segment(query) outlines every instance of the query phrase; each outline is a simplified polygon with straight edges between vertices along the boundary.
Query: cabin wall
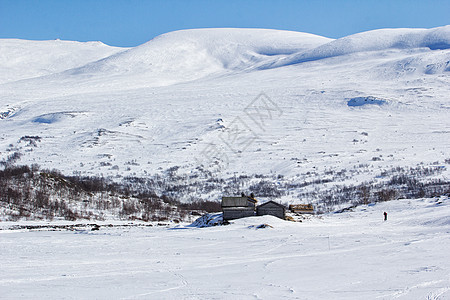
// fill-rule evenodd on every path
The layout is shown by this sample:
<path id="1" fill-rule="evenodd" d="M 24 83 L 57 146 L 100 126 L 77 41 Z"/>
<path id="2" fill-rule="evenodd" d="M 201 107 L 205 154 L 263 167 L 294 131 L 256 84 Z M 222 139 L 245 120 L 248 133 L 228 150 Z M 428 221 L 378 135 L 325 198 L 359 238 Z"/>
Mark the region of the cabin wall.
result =
<path id="1" fill-rule="evenodd" d="M 266 206 L 258 207 L 257 208 L 257 215 L 260 216 L 266 215 L 270 215 L 283 219 L 285 219 L 285 210 L 282 208 L 278 206 L 274 206 L 264 205 Z"/>
<path id="2" fill-rule="evenodd" d="M 223 212 L 223 219 L 226 220 L 230 220 L 247 217 L 254 216 L 255 214 L 255 210 L 253 209 L 248 209 L 244 208 L 240 209 L 225 209 L 224 207 Z"/>

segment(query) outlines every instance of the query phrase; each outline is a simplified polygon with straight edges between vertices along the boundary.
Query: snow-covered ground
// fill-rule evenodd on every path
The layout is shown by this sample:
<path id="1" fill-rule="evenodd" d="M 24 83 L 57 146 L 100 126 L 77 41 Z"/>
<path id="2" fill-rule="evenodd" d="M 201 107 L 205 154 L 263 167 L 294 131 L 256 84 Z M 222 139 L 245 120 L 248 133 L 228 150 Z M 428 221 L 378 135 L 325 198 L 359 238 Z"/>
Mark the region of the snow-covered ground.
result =
<path id="1" fill-rule="evenodd" d="M 358 207 L 355 211 L 309 218 L 300 223 L 284 221 L 269 216 L 247 218 L 234 221 L 232 225 L 203 228 L 195 228 L 186 226 L 154 227 L 102 227 L 98 230 L 56 231 L 0 230 L 0 299 L 266 299 L 450 299 L 450 201 L 445 197 L 431 199 L 399 200 Z M 383 211 L 388 212 L 388 221 L 383 221 Z M 267 224 L 272 227 L 257 229 L 260 224 Z"/>

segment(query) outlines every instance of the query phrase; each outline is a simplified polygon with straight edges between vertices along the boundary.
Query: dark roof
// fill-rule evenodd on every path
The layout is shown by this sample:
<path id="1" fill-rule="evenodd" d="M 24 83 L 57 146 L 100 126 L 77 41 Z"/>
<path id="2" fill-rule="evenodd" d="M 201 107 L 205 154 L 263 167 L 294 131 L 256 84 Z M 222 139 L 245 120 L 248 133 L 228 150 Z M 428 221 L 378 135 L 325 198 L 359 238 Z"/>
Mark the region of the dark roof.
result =
<path id="1" fill-rule="evenodd" d="M 274 204 L 284 209 L 286 208 L 281 204 L 276 202 L 275 202 L 271 200 L 272 201 L 269 201 L 265 203 L 258 206 L 258 207 L 262 207 L 270 203 L 273 204 Z"/>
<path id="2" fill-rule="evenodd" d="M 249 197 L 222 197 L 221 207 L 247 207 L 249 204 L 250 203 L 254 204 L 258 201 L 255 199 L 253 199 Z"/>

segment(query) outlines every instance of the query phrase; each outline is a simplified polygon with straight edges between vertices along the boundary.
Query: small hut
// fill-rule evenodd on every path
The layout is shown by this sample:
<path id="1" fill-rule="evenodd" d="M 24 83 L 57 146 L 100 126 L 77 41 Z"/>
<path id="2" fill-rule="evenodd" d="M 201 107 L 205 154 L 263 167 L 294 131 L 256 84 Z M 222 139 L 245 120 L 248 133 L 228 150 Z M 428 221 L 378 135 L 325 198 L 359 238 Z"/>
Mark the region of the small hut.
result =
<path id="1" fill-rule="evenodd" d="M 293 213 L 304 214 L 314 214 L 314 208 L 312 204 L 297 204 L 295 205 L 289 205 L 289 210 L 293 212 Z"/>
<path id="2" fill-rule="evenodd" d="M 244 195 L 241 197 L 222 197 L 222 201 L 221 203 L 223 214 L 223 220 L 229 220 L 236 219 L 245 217 L 254 216 L 255 214 L 255 208 L 257 201 L 256 199 Z"/>
<path id="3" fill-rule="evenodd" d="M 269 201 L 263 204 L 262 204 L 257 207 L 257 215 L 259 216 L 266 215 L 270 215 L 283 219 L 285 219 L 285 207 L 282 205 L 273 201 Z"/>

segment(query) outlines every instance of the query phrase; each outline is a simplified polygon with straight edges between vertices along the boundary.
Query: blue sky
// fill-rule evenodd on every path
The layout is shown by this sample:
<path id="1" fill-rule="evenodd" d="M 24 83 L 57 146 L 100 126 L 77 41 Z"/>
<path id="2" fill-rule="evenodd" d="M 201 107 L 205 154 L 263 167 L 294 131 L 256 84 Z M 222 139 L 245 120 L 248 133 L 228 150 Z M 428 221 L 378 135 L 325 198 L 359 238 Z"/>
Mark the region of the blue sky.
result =
<path id="1" fill-rule="evenodd" d="M 374 1 L 352 0 L 317 0 L 313 1 L 291 0 L 280 1 L 258 0 L 239 1 L 233 0 L 222 1 L 214 0 L 93 0 L 0 0 L 0 38 L 14 38 L 43 40 L 60 38 L 65 40 L 88 41 L 101 41 L 107 44 L 117 46 L 135 46 L 143 43 L 160 34 L 181 29 L 223 27 L 266 28 L 290 30 L 312 33 L 328 37 L 337 38 L 355 33 L 379 28 L 418 27 L 430 28 L 450 24 L 450 0 L 378 0 Z"/>

